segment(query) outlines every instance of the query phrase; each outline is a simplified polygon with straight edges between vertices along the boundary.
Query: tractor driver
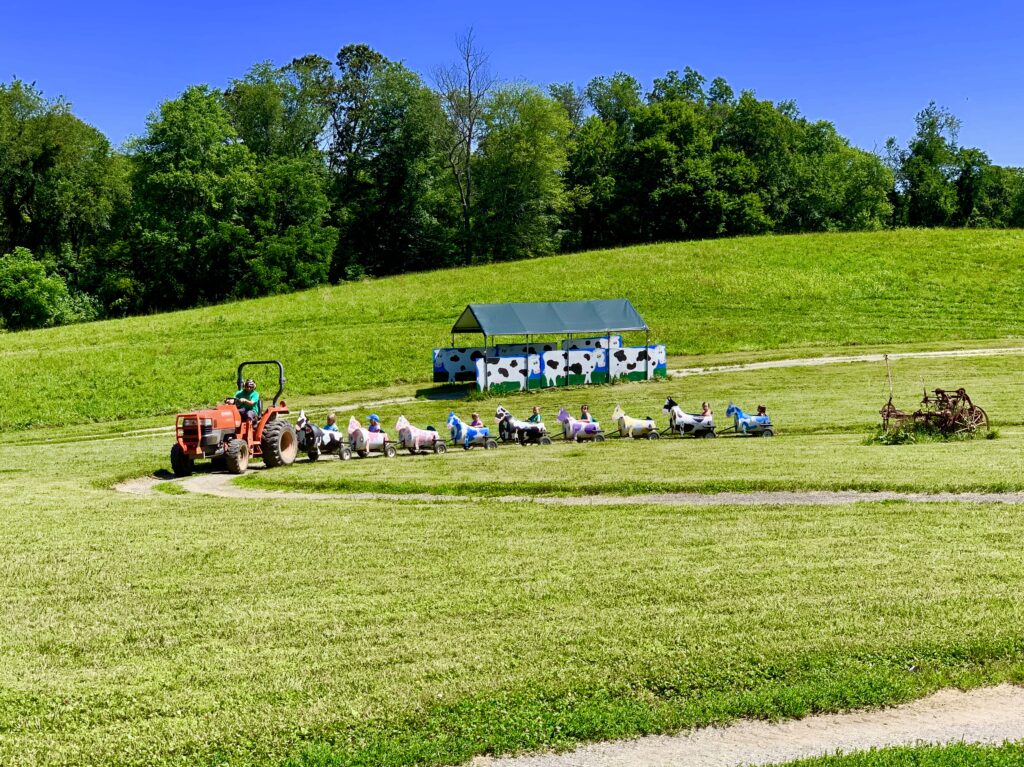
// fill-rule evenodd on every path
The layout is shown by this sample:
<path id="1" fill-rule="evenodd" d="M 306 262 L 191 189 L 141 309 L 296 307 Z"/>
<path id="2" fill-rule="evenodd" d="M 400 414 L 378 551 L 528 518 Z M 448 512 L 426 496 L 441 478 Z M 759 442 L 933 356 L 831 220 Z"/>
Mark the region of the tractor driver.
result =
<path id="1" fill-rule="evenodd" d="M 235 405 L 239 410 L 242 416 L 251 421 L 255 421 L 259 415 L 261 407 L 260 396 L 256 389 L 256 382 L 251 378 L 245 380 L 242 389 L 235 393 L 234 397 L 228 399 L 227 401 Z"/>

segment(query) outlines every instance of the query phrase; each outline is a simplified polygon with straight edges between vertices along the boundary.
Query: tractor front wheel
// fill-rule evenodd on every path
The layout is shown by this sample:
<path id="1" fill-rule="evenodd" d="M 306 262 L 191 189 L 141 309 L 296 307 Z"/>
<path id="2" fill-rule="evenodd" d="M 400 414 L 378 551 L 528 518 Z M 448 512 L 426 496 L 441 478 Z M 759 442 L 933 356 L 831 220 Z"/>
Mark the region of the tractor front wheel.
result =
<path id="1" fill-rule="evenodd" d="M 247 471 L 249 460 L 249 449 L 248 445 L 244 440 L 238 439 L 233 439 L 228 444 L 225 453 L 226 466 L 229 472 L 236 474 L 243 474 Z"/>
<path id="2" fill-rule="evenodd" d="M 266 424 L 261 435 L 261 450 L 264 463 L 268 468 L 291 465 L 296 459 L 298 451 L 298 440 L 294 429 L 288 421 L 280 419 L 275 419 Z"/>
<path id="3" fill-rule="evenodd" d="M 172 471 L 175 476 L 182 477 L 189 476 L 193 473 L 194 465 L 194 461 L 192 457 L 187 455 L 180 445 L 177 441 L 172 447 L 170 453 L 170 460 Z"/>

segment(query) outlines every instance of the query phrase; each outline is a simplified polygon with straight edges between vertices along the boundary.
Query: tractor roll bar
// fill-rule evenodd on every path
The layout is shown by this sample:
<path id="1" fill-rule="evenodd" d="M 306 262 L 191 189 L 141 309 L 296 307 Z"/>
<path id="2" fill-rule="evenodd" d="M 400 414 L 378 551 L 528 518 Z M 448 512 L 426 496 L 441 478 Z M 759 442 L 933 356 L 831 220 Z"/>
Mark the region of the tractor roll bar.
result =
<path id="1" fill-rule="evenodd" d="M 279 376 L 279 388 L 273 398 L 272 405 L 276 406 L 279 398 L 283 391 L 286 380 L 281 362 L 276 360 L 267 360 L 263 361 L 247 361 L 240 364 L 237 370 L 237 388 L 241 390 L 243 382 L 243 370 L 246 366 L 265 365 L 277 365 Z"/>

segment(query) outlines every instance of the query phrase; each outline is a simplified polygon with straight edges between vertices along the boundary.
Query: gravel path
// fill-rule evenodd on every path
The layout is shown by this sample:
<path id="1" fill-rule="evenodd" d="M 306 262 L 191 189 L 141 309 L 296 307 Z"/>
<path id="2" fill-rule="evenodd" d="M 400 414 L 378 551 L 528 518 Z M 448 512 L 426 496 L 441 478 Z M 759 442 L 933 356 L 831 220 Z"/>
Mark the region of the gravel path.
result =
<path id="1" fill-rule="evenodd" d="M 717 767 L 778 764 L 807 757 L 901 745 L 969 743 L 990 744 L 1024 740 L 1024 688 L 1005 685 L 965 693 L 950 689 L 905 705 L 873 711 L 811 716 L 803 719 L 780 722 L 742 721 L 729 726 L 704 728 L 672 736 L 649 736 L 637 740 L 591 744 L 563 754 L 545 754 L 506 758 L 478 757 L 471 762 L 472 767 Z"/>
<path id="2" fill-rule="evenodd" d="M 885 501 L 999 503 L 1024 505 L 1024 492 L 1002 493 L 928 493 L 884 491 L 770 491 L 703 493 L 688 492 L 628 495 L 548 496 L 511 495 L 491 498 L 499 502 L 520 503 L 528 502 L 557 506 L 675 505 L 704 506 L 745 505 L 839 505 L 855 503 Z M 285 499 L 294 500 L 363 500 L 388 501 L 466 502 L 471 496 L 419 493 L 398 494 L 384 493 L 321 493 L 275 490 L 238 486 L 233 481 L 235 475 L 223 473 L 208 473 L 175 480 L 144 477 L 122 482 L 114 488 L 118 491 L 137 495 L 149 495 L 161 483 L 172 482 L 190 492 L 218 497 L 249 500 Z"/>
<path id="3" fill-rule="evenodd" d="M 883 362 L 886 355 L 881 353 L 858 355 L 843 355 L 785 359 L 730 365 L 676 369 L 669 371 L 670 375 L 683 377 L 687 376 L 750 371 L 769 369 L 828 365 L 846 363 L 869 362 Z M 914 352 L 897 352 L 887 354 L 890 360 L 921 358 L 969 357 L 1020 355 L 1024 353 L 1024 347 L 969 349 Z"/>

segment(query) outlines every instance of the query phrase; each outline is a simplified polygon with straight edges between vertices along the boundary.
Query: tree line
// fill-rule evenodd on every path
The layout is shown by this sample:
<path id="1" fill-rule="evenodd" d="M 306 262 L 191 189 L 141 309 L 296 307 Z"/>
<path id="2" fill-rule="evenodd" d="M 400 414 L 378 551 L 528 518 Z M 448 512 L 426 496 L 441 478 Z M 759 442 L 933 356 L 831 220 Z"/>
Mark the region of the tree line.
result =
<path id="1" fill-rule="evenodd" d="M 65 99 L 48 99 L 33 85 L 17 80 L 0 85 L 0 324 L 12 330 L 180 308 L 284 292 L 342 280 L 636 243 L 754 234 L 859 230 L 906 226 L 1024 226 L 1024 183 L 1020 169 L 994 166 L 982 150 L 958 146 L 958 119 L 933 103 L 916 116 L 916 135 L 903 147 L 891 138 L 881 154 L 854 148 L 829 122 L 806 120 L 792 102 L 773 103 L 687 68 L 655 80 L 648 92 L 628 73 L 593 79 L 584 89 L 567 82 L 541 87 L 492 80 L 483 55 L 470 34 L 459 42 L 457 62 L 433 73 L 432 82 L 364 45 L 344 46 L 333 61 L 311 54 L 282 67 L 262 62 L 221 90 L 197 84 L 150 115 L 144 134 L 115 149 L 101 132 L 76 117 Z"/>

